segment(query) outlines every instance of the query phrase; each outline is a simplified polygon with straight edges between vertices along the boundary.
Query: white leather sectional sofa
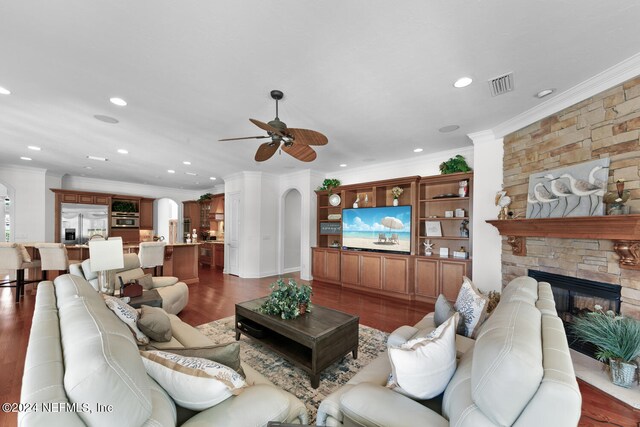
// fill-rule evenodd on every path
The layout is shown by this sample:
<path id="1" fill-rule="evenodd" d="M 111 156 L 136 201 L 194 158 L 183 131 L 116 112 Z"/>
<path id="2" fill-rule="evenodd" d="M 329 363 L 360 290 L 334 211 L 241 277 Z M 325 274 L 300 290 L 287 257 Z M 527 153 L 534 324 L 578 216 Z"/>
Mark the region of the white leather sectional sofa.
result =
<path id="1" fill-rule="evenodd" d="M 162 298 L 162 308 L 168 313 L 173 314 L 177 314 L 187 305 L 189 297 L 189 288 L 184 282 L 180 282 L 177 277 L 165 276 L 153 277 L 153 288 L 159 293 Z M 132 279 L 136 279 L 144 274 L 137 254 L 131 253 L 129 254 L 124 254 L 124 266 L 122 269 L 114 270 L 110 278 L 115 284 L 114 290 L 120 289 L 118 277 L 122 277 L 123 281 L 127 283 Z M 69 269 L 70 273 L 85 278 L 98 291 L 98 277 L 97 272 L 91 272 L 90 258 L 80 263 L 70 264 Z"/>
<path id="2" fill-rule="evenodd" d="M 130 427 L 139 426 L 264 426 L 271 420 L 305 425 L 308 421 L 307 409 L 295 396 L 276 387 L 251 367 L 242 364 L 249 387 L 237 396 L 233 396 L 210 408 L 197 413 L 179 408 L 165 391 L 147 374 L 132 333 L 106 306 L 104 300 L 84 278 L 72 275 L 64 275 L 55 279 L 55 284 L 49 281 L 39 283 L 22 384 L 21 402 L 25 404 L 48 404 L 37 411 L 21 412 L 18 418 L 20 427 L 41 426 L 45 427 L 104 426 Z M 173 340 L 165 345 L 176 346 L 201 346 L 213 344 L 209 339 L 173 315 L 169 315 L 172 327 Z M 47 411 L 42 408 L 58 408 L 55 412 Z"/>
<path id="3" fill-rule="evenodd" d="M 483 324 L 475 341 L 457 335 L 456 345 L 460 358 L 455 372 L 443 394 L 438 398 L 427 401 L 415 401 L 385 387 L 391 368 L 387 354 L 382 355 L 353 377 L 348 383 L 325 399 L 319 406 L 317 424 L 327 426 L 383 426 L 387 427 L 418 426 L 494 427 L 499 426 L 534 427 L 568 427 L 577 425 L 581 412 L 581 398 L 574 372 L 563 324 L 556 312 L 551 286 L 528 277 L 518 277 L 503 290 L 501 300 L 489 319 Z M 397 345 L 409 340 L 418 330 L 435 329 L 432 312 L 413 327 L 403 327 L 390 336 L 390 343 Z"/>

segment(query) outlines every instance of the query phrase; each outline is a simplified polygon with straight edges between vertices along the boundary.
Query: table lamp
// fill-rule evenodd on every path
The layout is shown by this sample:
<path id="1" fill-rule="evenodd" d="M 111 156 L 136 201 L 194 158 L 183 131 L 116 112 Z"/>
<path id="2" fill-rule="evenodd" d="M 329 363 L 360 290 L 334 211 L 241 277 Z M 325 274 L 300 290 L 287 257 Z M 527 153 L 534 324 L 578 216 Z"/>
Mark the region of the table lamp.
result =
<path id="1" fill-rule="evenodd" d="M 93 240 L 89 241 L 90 263 L 92 272 L 98 272 L 98 283 L 99 292 L 105 292 L 111 295 L 115 294 L 115 285 L 109 282 L 107 276 L 109 270 L 119 269 L 124 267 L 123 244 L 121 237 L 111 237 L 106 240 Z"/>

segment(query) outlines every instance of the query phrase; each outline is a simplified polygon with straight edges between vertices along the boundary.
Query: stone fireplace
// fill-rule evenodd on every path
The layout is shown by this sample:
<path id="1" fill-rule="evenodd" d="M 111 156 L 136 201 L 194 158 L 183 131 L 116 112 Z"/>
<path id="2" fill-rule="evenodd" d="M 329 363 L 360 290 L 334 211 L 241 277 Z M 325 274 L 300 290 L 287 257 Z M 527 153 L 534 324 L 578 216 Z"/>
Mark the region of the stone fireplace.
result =
<path id="1" fill-rule="evenodd" d="M 603 92 L 504 137 L 503 165 L 504 187 L 512 199 L 511 209 L 523 218 L 526 210 L 529 175 L 534 173 L 571 165 L 598 158 L 610 157 L 608 191 L 615 190 L 615 180 L 625 179 L 625 188 L 632 190 L 629 204 L 632 214 L 640 214 L 640 77 L 635 78 Z M 620 286 L 620 313 L 640 319 L 640 265 L 621 261 L 626 252 L 615 242 L 625 240 L 640 241 L 640 230 L 627 224 L 616 224 L 611 217 L 601 217 L 603 224 L 589 224 L 595 231 L 609 231 L 617 235 L 612 237 L 580 235 L 580 230 L 570 218 L 564 218 L 565 223 L 556 226 L 564 232 L 556 235 L 544 233 L 515 235 L 503 232 L 502 271 L 504 285 L 517 276 L 527 275 L 528 269 Z M 640 244 L 635 244 L 627 254 L 640 256 Z M 538 223 L 538 231 L 543 230 L 547 223 Z"/>
<path id="2" fill-rule="evenodd" d="M 528 276 L 533 278 L 540 282 L 546 282 L 551 285 L 556 305 L 556 309 L 565 326 L 570 347 L 593 358 L 596 350 L 594 346 L 576 340 L 569 328 L 574 318 L 596 310 L 597 305 L 601 307 L 603 311 L 611 310 L 616 313 L 620 312 L 621 286 L 573 277 L 550 273 L 529 269 Z"/>

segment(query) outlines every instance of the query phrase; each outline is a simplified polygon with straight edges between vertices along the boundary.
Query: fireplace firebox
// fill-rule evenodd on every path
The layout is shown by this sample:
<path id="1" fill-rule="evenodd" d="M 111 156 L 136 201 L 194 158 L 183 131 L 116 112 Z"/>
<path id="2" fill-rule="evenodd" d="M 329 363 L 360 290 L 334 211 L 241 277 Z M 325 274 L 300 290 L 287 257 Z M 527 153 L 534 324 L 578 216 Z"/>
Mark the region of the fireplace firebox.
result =
<path id="1" fill-rule="evenodd" d="M 577 341 L 569 328 L 574 318 L 596 310 L 596 305 L 600 306 L 605 311 L 611 310 L 618 314 L 620 309 L 621 286 L 578 278 L 533 270 L 529 270 L 527 275 L 541 282 L 547 282 L 551 285 L 558 315 L 563 320 L 570 348 L 595 358 L 596 348 L 592 345 Z"/>

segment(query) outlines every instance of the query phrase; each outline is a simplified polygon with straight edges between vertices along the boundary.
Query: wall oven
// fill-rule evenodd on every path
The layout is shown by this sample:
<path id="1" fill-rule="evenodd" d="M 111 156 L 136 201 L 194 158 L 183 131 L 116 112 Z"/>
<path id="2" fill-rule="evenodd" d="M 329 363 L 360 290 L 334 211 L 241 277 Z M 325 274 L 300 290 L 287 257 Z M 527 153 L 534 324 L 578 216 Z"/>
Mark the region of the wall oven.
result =
<path id="1" fill-rule="evenodd" d="M 139 213 L 135 212 L 112 212 L 111 219 L 111 228 L 139 228 Z"/>

